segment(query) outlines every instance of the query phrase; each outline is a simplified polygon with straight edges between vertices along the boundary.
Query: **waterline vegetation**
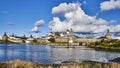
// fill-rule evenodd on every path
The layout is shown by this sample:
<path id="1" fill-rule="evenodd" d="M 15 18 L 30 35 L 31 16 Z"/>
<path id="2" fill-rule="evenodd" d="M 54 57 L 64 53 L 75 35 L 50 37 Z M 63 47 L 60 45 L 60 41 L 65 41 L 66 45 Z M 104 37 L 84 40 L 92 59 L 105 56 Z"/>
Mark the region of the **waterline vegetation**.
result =
<path id="1" fill-rule="evenodd" d="M 12 61 L 4 63 L 0 63 L 0 67 L 3 68 L 120 68 L 120 64 L 118 63 L 106 63 L 91 61 L 84 61 L 81 63 L 69 61 L 70 62 L 64 62 L 61 64 L 52 64 L 46 65 L 40 64 L 36 64 L 29 62 L 25 62 L 18 60 L 14 60 L 16 61 Z"/>
<path id="2" fill-rule="evenodd" d="M 91 44 L 87 46 L 89 47 L 94 48 L 97 50 L 105 50 L 112 51 L 116 51 L 120 52 L 120 40 L 101 40 L 101 42 L 89 43 Z"/>

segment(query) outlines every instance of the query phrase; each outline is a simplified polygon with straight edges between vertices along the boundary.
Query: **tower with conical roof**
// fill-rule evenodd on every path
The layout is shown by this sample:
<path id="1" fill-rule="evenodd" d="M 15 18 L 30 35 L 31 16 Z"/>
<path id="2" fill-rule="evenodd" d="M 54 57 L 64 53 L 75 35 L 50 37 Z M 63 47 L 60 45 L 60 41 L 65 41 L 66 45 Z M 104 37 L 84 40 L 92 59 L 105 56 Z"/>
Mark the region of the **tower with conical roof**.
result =
<path id="1" fill-rule="evenodd" d="M 26 39 L 28 38 L 24 35 L 20 38 L 22 39 Z"/>
<path id="2" fill-rule="evenodd" d="M 105 36 L 107 39 L 112 39 L 112 37 L 109 30 L 107 30 L 107 32 Z"/>
<path id="3" fill-rule="evenodd" d="M 29 38 L 33 38 L 32 34 L 31 36 L 30 34 Z"/>
<path id="4" fill-rule="evenodd" d="M 6 33 L 7 32 L 5 32 L 2 37 L 2 40 L 7 42 L 8 38 L 8 37 Z"/>
<path id="5" fill-rule="evenodd" d="M 12 33 L 11 37 L 15 37 L 14 33 Z"/>
<path id="6" fill-rule="evenodd" d="M 59 38 L 60 37 L 60 33 L 58 32 L 59 31 L 55 32 L 55 38 Z"/>

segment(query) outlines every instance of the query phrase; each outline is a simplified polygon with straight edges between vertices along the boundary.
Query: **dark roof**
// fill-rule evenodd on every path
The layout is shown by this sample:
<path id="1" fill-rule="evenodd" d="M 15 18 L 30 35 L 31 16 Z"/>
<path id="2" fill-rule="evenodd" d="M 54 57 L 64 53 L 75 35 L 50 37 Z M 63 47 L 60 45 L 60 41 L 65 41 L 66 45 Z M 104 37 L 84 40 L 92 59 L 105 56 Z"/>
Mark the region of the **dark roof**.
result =
<path id="1" fill-rule="evenodd" d="M 29 38 L 33 38 L 32 34 L 31 36 L 30 34 Z"/>
<path id="2" fill-rule="evenodd" d="M 100 37 L 97 39 L 108 39 L 104 36 Z"/>
<path id="3" fill-rule="evenodd" d="M 15 37 L 14 33 L 13 32 L 11 36 L 14 37 Z"/>
<path id="4" fill-rule="evenodd" d="M 8 37 L 6 33 L 6 32 L 2 35 Z"/>
<path id="5" fill-rule="evenodd" d="M 107 32 L 105 36 L 111 36 L 111 35 L 108 29 Z"/>
<path id="6" fill-rule="evenodd" d="M 60 34 L 58 31 L 56 32 L 55 33 L 56 36 L 60 36 Z"/>

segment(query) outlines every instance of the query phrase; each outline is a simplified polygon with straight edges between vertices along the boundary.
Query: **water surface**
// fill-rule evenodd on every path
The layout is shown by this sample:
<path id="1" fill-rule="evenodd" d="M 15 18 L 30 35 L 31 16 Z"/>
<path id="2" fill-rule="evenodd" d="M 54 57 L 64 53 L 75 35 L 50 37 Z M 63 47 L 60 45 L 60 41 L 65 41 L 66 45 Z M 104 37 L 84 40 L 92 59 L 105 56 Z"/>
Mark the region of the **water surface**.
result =
<path id="1" fill-rule="evenodd" d="M 37 46 L 33 45 L 29 45 L 13 44 L 0 44 L 0 62 L 3 62 L 15 60 L 17 59 L 30 62 L 44 64 L 49 64 L 58 63 L 66 61 L 75 61 L 79 62 L 87 60 L 94 61 L 105 62 L 109 62 L 107 61 L 117 57 L 120 57 L 120 53 L 112 52 L 99 51 L 95 51 L 94 49 L 83 46 L 77 46 L 73 48 L 60 47 L 59 49 L 59 47 L 55 47 L 42 45 L 41 46 L 35 45 Z"/>

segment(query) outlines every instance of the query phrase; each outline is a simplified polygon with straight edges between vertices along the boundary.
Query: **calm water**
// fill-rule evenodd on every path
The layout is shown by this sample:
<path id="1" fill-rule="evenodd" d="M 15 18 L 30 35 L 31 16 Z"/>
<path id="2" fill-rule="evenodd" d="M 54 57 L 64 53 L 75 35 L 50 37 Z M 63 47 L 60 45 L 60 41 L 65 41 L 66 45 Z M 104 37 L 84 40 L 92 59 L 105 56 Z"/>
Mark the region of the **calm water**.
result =
<path id="1" fill-rule="evenodd" d="M 28 61 L 36 63 L 47 64 L 58 63 L 66 61 L 75 61 L 80 62 L 86 60 L 98 61 L 103 62 L 108 62 L 108 60 L 118 57 L 120 57 L 120 53 L 112 52 L 96 51 L 94 49 L 85 47 L 83 46 L 78 46 L 74 48 L 63 48 L 65 47 L 61 48 L 48 46 L 41 46 L 43 45 L 39 46 L 28 45 L 12 44 L 0 44 L 0 62 L 4 62 L 18 59 L 25 61 Z"/>

